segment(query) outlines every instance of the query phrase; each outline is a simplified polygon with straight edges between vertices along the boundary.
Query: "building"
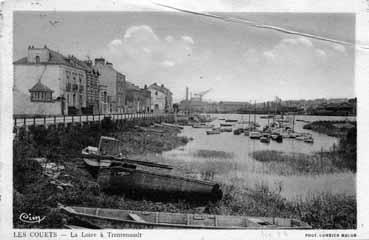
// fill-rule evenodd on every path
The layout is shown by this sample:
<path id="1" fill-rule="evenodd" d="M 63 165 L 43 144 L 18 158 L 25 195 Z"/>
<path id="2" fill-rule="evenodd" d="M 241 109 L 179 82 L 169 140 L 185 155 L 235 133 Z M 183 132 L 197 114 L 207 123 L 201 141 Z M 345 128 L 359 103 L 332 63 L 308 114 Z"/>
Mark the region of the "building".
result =
<path id="1" fill-rule="evenodd" d="M 137 86 L 132 83 L 127 81 L 126 84 L 126 92 L 127 90 L 126 97 L 126 102 L 127 112 L 131 113 L 135 113 L 140 112 L 138 113 L 146 112 L 150 112 L 151 102 L 151 92 L 148 90 L 146 84 L 143 89 L 138 86 Z"/>
<path id="2" fill-rule="evenodd" d="M 101 85 L 104 85 L 104 92 L 106 92 L 107 108 L 100 113 L 124 113 L 125 111 L 126 84 L 126 80 L 125 75 L 119 72 L 113 68 L 113 64 L 107 61 L 103 58 L 95 58 L 95 67 L 100 73 L 99 79 Z M 101 96 L 101 91 L 100 94 Z"/>
<path id="3" fill-rule="evenodd" d="M 173 98 L 170 90 L 166 88 L 163 84 L 159 85 L 156 83 L 149 85 L 148 89 L 151 93 L 151 111 L 154 112 L 167 112 L 172 111 Z"/>
<path id="4" fill-rule="evenodd" d="M 46 45 L 42 48 L 37 48 L 33 46 L 28 46 L 27 56 L 20 59 L 14 62 L 14 83 L 13 87 L 14 109 L 14 115 L 58 115 L 77 114 L 82 112 L 82 108 L 86 108 L 86 72 L 84 68 L 80 66 L 74 57 L 66 57 L 59 53 L 50 49 Z"/>
<path id="5" fill-rule="evenodd" d="M 91 114 L 97 114 L 100 112 L 99 103 L 99 78 L 100 74 L 98 70 L 93 66 L 93 62 L 90 60 L 84 61 L 84 62 L 86 70 L 86 111 L 84 112 Z"/>
<path id="6" fill-rule="evenodd" d="M 246 102 L 227 101 L 221 101 L 218 103 L 217 112 L 222 113 L 234 113 L 244 111 L 248 109 L 249 109 L 250 103 Z"/>
<path id="7" fill-rule="evenodd" d="M 107 86 L 105 85 L 99 84 L 99 113 L 107 113 L 108 111 L 108 103 Z"/>

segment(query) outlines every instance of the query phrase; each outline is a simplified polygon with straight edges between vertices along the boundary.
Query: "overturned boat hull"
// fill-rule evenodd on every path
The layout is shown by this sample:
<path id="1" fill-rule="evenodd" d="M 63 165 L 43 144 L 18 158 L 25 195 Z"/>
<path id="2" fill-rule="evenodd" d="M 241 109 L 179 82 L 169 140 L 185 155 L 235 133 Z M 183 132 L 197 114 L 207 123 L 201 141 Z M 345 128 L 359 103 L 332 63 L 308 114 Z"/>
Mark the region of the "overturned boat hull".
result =
<path id="1" fill-rule="evenodd" d="M 171 213 L 167 212 L 153 212 L 115 209 L 76 207 L 60 207 L 63 211 L 72 217 L 71 222 L 75 221 L 80 226 L 86 228 L 103 228 L 119 229 L 134 228 L 142 229 L 146 228 L 151 229 L 311 229 L 309 225 L 301 221 L 294 219 L 271 217 L 259 217 L 237 216 L 198 214 Z"/>
<path id="2" fill-rule="evenodd" d="M 156 201 L 168 201 L 180 199 L 186 199 L 190 201 L 202 202 L 205 201 L 217 201 L 221 199 L 223 194 L 218 184 L 211 182 L 170 175 L 160 174 L 141 170 L 125 169 L 116 172 L 112 171 L 108 172 L 107 170 L 100 172 L 97 180 L 101 188 L 106 191 L 116 194 L 124 194 L 136 199 L 150 199 Z"/>

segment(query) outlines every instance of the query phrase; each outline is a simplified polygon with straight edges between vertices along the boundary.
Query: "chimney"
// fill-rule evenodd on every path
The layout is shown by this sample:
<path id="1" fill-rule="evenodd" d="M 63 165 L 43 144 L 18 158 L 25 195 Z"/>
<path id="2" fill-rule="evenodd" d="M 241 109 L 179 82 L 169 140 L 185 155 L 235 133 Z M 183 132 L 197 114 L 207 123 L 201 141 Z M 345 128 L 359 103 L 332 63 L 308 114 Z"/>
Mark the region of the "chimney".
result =
<path id="1" fill-rule="evenodd" d="M 95 58 L 95 65 L 100 64 L 104 65 L 105 63 L 105 59 L 103 58 Z"/>

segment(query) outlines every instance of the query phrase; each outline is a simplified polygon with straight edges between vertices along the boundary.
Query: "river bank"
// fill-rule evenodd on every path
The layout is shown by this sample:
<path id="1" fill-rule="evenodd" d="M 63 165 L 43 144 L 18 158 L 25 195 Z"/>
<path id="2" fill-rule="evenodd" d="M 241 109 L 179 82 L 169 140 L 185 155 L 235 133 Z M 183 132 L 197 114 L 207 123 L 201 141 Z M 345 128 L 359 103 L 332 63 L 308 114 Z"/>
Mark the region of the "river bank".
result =
<path id="1" fill-rule="evenodd" d="M 157 127 L 149 129 L 131 125 L 119 130 L 112 123 L 108 122 L 101 125 L 91 126 L 87 128 L 51 129 L 46 129 L 42 127 L 37 127 L 22 131 L 13 142 L 13 170 L 14 202 L 13 206 L 14 226 L 18 228 L 59 228 L 63 226 L 63 218 L 67 217 L 55 210 L 58 204 L 103 207 L 124 207 L 128 209 L 155 210 L 161 211 L 173 209 L 172 204 L 163 205 L 151 202 L 129 200 L 122 196 L 108 195 L 101 191 L 95 180 L 83 165 L 82 159 L 73 157 L 81 152 L 82 148 L 89 146 L 97 146 L 100 136 L 109 136 L 117 138 L 121 141 L 122 152 L 128 156 L 149 153 L 155 154 L 172 149 L 187 143 L 189 139 L 182 136 L 177 136 L 180 130 L 169 127 Z M 19 217 L 21 213 L 46 216 L 46 220 L 36 224 L 28 224 L 20 221 Z M 40 163 L 31 158 L 46 159 L 44 165 L 49 166 L 49 170 L 42 168 Z M 58 170 L 49 174 L 52 169 Z"/>
<path id="2" fill-rule="evenodd" d="M 277 189 L 260 184 L 251 189 L 245 185 L 244 177 L 233 173 L 244 170 L 242 166 L 232 160 L 233 154 L 209 150 L 196 152 L 193 157 L 210 157 L 208 162 L 182 162 L 150 157 L 159 156 L 161 152 L 187 145 L 189 138 L 182 136 L 178 136 L 179 131 L 168 127 L 155 128 L 156 132 L 148 132 L 134 126 L 118 131 L 113 126 L 101 128 L 97 127 L 82 129 L 71 129 L 66 132 L 56 131 L 47 131 L 42 128 L 33 130 L 30 134 L 20 135 L 14 142 L 14 226 L 18 228 L 61 228 L 68 217 L 56 210 L 57 204 L 72 205 L 89 207 L 131 209 L 135 210 L 192 213 L 202 213 L 255 216 L 275 216 L 301 219 L 316 228 L 354 228 L 356 224 L 356 197 L 336 194 L 311 195 L 309 199 L 291 201 L 283 197 Z M 182 201 L 170 202 L 155 202 L 147 200 L 135 200 L 119 195 L 109 195 L 101 191 L 99 187 L 78 158 L 66 158 L 65 156 L 80 152 L 82 148 L 89 145 L 96 146 L 101 135 L 115 137 L 121 140 L 125 154 L 138 159 L 169 164 L 176 167 L 170 172 L 180 175 L 202 174 L 201 178 L 205 178 L 215 176 L 214 181 L 220 182 L 224 195 L 222 200 L 215 203 L 199 204 Z M 58 182 L 54 179 L 46 176 L 38 163 L 34 161 L 27 161 L 27 158 L 45 156 L 49 161 L 64 166 L 57 178 Z M 38 224 L 26 224 L 17 219 L 22 212 L 45 216 L 47 219 Z"/>

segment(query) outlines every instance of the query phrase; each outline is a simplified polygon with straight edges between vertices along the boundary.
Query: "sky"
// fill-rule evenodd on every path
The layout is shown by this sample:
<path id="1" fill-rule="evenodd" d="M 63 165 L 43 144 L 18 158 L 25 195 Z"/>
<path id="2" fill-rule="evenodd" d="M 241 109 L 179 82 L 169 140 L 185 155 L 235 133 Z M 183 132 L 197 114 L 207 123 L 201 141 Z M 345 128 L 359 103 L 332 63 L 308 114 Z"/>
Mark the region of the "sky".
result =
<path id="1" fill-rule="evenodd" d="M 28 44 L 40 47 L 45 45 L 65 55 L 72 54 L 81 59 L 103 57 L 108 61 L 113 63 L 114 68 L 126 75 L 127 80 L 141 86 L 156 82 L 164 85 L 171 89 L 176 101 L 184 99 L 186 86 L 192 94 L 209 89 L 212 90 L 203 98 L 214 101 L 259 101 L 272 100 L 277 96 L 283 99 L 304 99 L 354 97 L 354 48 L 337 44 L 250 26 L 243 24 L 229 22 L 181 12 L 156 11 L 124 12 L 57 12 L 15 12 L 14 17 L 14 45 L 13 54 L 14 60 L 26 56 Z M 349 42 L 355 42 L 355 14 L 321 13 L 273 13 L 217 12 L 218 15 L 242 18 L 323 36 Z"/>

